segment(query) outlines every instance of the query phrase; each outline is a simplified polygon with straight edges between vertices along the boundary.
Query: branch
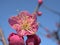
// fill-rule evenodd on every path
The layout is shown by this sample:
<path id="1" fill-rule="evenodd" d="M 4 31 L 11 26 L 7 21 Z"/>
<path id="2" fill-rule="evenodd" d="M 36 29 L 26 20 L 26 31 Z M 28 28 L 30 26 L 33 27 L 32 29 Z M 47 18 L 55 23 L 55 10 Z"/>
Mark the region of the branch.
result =
<path id="1" fill-rule="evenodd" d="M 0 40 L 2 41 L 3 45 L 7 45 L 4 35 L 2 30 L 0 28 L 0 35 L 1 39 Z"/>
<path id="2" fill-rule="evenodd" d="M 44 8 L 45 8 L 50 11 L 60 16 L 60 12 L 58 12 L 55 10 L 54 10 L 43 4 Z"/>

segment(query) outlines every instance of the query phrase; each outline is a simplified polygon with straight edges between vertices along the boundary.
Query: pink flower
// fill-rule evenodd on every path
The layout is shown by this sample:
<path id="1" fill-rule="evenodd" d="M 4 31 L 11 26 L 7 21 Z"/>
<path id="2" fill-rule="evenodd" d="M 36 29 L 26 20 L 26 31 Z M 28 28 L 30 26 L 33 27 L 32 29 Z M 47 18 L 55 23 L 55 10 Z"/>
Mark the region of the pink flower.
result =
<path id="1" fill-rule="evenodd" d="M 41 43 L 41 39 L 36 35 L 35 34 L 33 35 L 29 35 L 27 36 L 26 45 L 39 45 Z"/>
<path id="2" fill-rule="evenodd" d="M 36 15 L 32 14 L 32 15 L 27 12 L 28 11 L 24 11 L 20 13 L 16 16 L 14 16 L 10 18 L 9 19 L 8 21 L 11 27 L 17 31 L 18 35 L 22 36 L 27 35 L 31 35 L 36 33 L 38 29 L 38 24 L 36 20 L 36 18 L 37 20 Z"/>
<path id="3" fill-rule="evenodd" d="M 19 37 L 17 34 L 13 33 L 12 32 L 8 38 L 9 44 L 10 45 L 24 45 L 24 41 L 23 37 Z"/>

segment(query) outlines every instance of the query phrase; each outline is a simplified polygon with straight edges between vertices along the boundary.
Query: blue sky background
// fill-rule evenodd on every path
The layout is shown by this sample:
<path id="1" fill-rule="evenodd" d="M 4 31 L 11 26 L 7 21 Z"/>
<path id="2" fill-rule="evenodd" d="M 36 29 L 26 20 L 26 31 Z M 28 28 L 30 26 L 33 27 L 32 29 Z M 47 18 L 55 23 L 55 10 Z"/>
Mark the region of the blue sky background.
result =
<path id="1" fill-rule="evenodd" d="M 30 12 L 31 14 L 33 12 L 35 8 L 38 3 L 37 0 L 0 0 L 0 27 L 3 29 L 6 40 L 7 40 L 8 37 L 11 32 L 15 32 L 15 30 L 14 30 L 9 26 L 8 19 L 9 17 L 17 15 L 19 13 L 15 10 L 19 9 L 17 10 L 22 11 L 26 10 Z M 60 12 L 60 0 L 43 0 L 43 4 L 42 6 L 41 4 L 41 6 L 39 10 L 40 11 L 43 13 L 42 16 L 38 17 L 38 19 L 37 19 L 39 23 L 40 23 L 44 26 L 49 28 L 50 30 L 49 31 L 51 32 L 57 30 L 57 28 L 55 24 L 57 21 L 58 23 L 59 17 L 57 14 L 55 14 L 48 10 L 43 6 L 44 5 L 44 4 L 50 8 L 59 12 Z M 39 45 L 57 45 L 56 41 L 53 40 L 48 38 L 43 35 L 44 34 L 46 34 L 45 30 L 43 28 L 39 27 L 37 34 L 41 39 L 41 44 Z M 1 43 L 0 41 L 0 45 L 4 45 Z M 40 34 L 41 32 L 42 34 Z M 26 40 L 26 37 L 25 38 Z"/>

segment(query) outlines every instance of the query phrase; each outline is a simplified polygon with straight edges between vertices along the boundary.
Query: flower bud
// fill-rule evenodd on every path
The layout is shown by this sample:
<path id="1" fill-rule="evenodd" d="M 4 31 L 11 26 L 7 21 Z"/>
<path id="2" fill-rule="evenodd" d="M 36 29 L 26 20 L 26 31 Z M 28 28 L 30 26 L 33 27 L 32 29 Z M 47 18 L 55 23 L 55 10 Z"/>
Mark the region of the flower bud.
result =
<path id="1" fill-rule="evenodd" d="M 42 12 L 37 12 L 37 15 L 40 16 L 42 15 Z"/>
<path id="2" fill-rule="evenodd" d="M 33 35 L 29 35 L 27 36 L 26 45 L 39 45 L 41 43 L 41 39 L 36 35 L 35 34 Z"/>
<path id="3" fill-rule="evenodd" d="M 41 4 L 44 2 L 42 0 L 38 0 L 38 3 Z"/>
<path id="4" fill-rule="evenodd" d="M 20 37 L 16 34 L 15 33 L 11 33 L 8 38 L 9 44 L 10 45 L 24 45 L 24 41 L 22 37 Z"/>

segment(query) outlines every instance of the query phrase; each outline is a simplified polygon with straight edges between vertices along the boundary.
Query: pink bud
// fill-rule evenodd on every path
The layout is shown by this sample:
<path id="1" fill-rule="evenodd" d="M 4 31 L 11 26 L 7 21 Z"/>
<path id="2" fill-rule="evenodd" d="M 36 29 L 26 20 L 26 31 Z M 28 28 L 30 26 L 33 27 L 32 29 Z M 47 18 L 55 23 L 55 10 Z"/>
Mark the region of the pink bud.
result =
<path id="1" fill-rule="evenodd" d="M 42 12 L 37 12 L 37 15 L 40 16 L 42 15 Z"/>
<path id="2" fill-rule="evenodd" d="M 44 2 L 42 0 L 38 0 L 38 3 L 41 4 Z"/>
<path id="3" fill-rule="evenodd" d="M 24 45 L 24 39 L 16 34 L 15 33 L 11 33 L 8 38 L 9 44 L 10 45 L 16 45 L 14 44 L 19 45 Z"/>

